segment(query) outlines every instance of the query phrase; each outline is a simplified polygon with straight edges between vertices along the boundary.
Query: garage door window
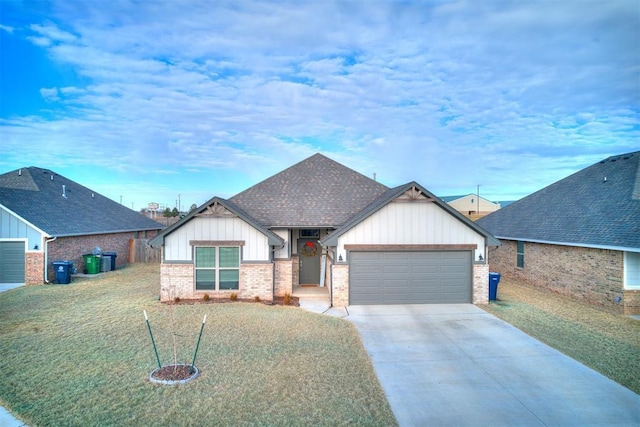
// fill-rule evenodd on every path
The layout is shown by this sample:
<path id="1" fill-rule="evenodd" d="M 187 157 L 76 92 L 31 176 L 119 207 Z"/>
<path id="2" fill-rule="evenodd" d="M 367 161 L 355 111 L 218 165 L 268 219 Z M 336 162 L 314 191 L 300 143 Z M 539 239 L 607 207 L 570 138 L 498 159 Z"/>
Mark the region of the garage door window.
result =
<path id="1" fill-rule="evenodd" d="M 239 268 L 240 254 L 239 247 L 195 247 L 195 262 L 196 290 L 235 290 L 239 289 Z"/>

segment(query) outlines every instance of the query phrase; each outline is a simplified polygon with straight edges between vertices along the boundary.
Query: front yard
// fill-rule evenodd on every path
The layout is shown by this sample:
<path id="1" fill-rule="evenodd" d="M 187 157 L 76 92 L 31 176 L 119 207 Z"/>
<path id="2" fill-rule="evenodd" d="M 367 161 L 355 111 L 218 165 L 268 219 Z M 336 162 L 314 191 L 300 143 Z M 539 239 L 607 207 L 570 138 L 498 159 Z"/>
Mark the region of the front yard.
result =
<path id="1" fill-rule="evenodd" d="M 175 330 L 179 363 L 189 363 L 192 359 L 203 316 L 208 315 L 196 363 L 201 375 L 192 382 L 176 386 L 165 386 L 149 383 L 148 376 L 157 365 L 142 311 L 147 310 L 163 365 L 174 363 L 169 307 L 158 302 L 159 281 L 157 264 L 136 264 L 107 274 L 102 278 L 76 280 L 69 285 L 23 287 L 0 294 L 0 403 L 31 426 L 220 425 L 396 425 L 395 420 L 355 328 L 347 321 L 307 312 L 295 307 L 268 306 L 257 303 L 218 303 L 174 306 Z"/>
<path id="2" fill-rule="evenodd" d="M 640 394 L 640 321 L 638 320 L 600 310 L 588 304 L 579 302 L 550 292 L 523 286 L 504 280 L 498 287 L 498 301 L 482 307 L 487 311 L 576 360 Z"/>

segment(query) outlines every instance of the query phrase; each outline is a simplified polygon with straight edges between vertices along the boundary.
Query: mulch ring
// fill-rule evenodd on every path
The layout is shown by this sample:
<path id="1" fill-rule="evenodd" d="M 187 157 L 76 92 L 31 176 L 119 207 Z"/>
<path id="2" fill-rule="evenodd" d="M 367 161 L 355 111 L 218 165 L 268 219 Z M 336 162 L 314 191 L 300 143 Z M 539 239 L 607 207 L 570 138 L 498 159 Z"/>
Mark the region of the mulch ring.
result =
<path id="1" fill-rule="evenodd" d="M 171 385 L 185 383 L 197 377 L 199 373 L 197 367 L 187 364 L 178 364 L 176 365 L 168 365 L 154 370 L 150 375 L 149 380 L 152 382 L 167 385 Z"/>

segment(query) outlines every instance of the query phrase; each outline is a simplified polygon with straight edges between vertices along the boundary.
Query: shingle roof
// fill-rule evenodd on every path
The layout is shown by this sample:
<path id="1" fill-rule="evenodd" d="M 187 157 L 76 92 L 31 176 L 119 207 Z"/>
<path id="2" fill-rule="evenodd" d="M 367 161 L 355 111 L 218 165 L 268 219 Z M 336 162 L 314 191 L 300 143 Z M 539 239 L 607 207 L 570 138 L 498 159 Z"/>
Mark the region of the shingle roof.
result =
<path id="1" fill-rule="evenodd" d="M 472 229 L 485 237 L 486 244 L 490 246 L 499 246 L 500 242 L 488 232 L 484 229 L 458 212 L 453 208 L 442 200 L 414 181 L 394 188 L 389 189 L 351 218 L 339 228 L 321 240 L 322 245 L 330 246 L 334 246 L 338 244 L 338 238 L 356 225 L 411 189 L 414 188 L 418 190 L 426 197 L 432 200 L 437 205 L 447 212 Z"/>
<path id="2" fill-rule="evenodd" d="M 316 154 L 304 160 L 228 199 L 266 227 L 338 227 L 386 191 L 387 187 L 320 154 Z"/>
<path id="3" fill-rule="evenodd" d="M 514 240 L 533 241 L 592 247 L 640 249 L 640 151 L 610 157 L 580 171 L 476 221 L 499 238 Z"/>
<path id="4" fill-rule="evenodd" d="M 65 236 L 163 229 L 162 225 L 79 184 L 49 170 L 36 167 L 27 167 L 0 175 L 0 204 L 51 236 Z"/>
<path id="5" fill-rule="evenodd" d="M 230 201 L 218 197 L 214 197 L 198 208 L 193 210 L 186 216 L 171 226 L 163 230 L 150 240 L 149 244 L 153 246 L 160 246 L 164 244 L 164 238 L 183 225 L 216 204 L 220 205 L 261 232 L 267 237 L 269 245 L 282 245 L 285 241 L 280 237 L 259 223 L 252 217 Z"/>

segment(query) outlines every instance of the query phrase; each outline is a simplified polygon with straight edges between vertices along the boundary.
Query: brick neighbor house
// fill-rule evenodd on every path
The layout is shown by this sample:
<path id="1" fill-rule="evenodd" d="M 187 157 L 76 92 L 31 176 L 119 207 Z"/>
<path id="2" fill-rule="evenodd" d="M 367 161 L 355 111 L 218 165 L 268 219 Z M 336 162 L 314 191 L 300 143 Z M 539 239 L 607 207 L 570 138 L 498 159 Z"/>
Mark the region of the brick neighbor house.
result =
<path id="1" fill-rule="evenodd" d="M 300 285 L 327 287 L 332 305 L 426 303 L 486 303 L 488 299 L 487 246 L 501 244 L 494 237 L 415 182 L 389 188 L 320 154 L 316 154 L 228 199 L 214 197 L 178 222 L 159 233 L 149 244 L 162 247 L 160 295 L 163 301 L 178 297 L 184 299 L 228 297 L 235 292 L 239 298 L 259 298 L 265 302 L 292 292 Z"/>
<path id="2" fill-rule="evenodd" d="M 53 261 L 68 260 L 81 272 L 84 267 L 83 254 L 90 253 L 97 246 L 106 252 L 116 252 L 116 265 L 127 264 L 129 257 L 129 240 L 133 238 L 152 238 L 164 226 L 50 170 L 34 167 L 28 167 L 0 175 L 0 283 L 39 284 L 53 281 L 55 274 L 52 267 Z"/>
<path id="3" fill-rule="evenodd" d="M 640 151 L 610 157 L 580 171 L 477 221 L 501 240 L 503 245 L 490 251 L 491 268 L 509 279 L 538 288 L 543 288 L 620 313 L 629 314 L 640 314 Z"/>

